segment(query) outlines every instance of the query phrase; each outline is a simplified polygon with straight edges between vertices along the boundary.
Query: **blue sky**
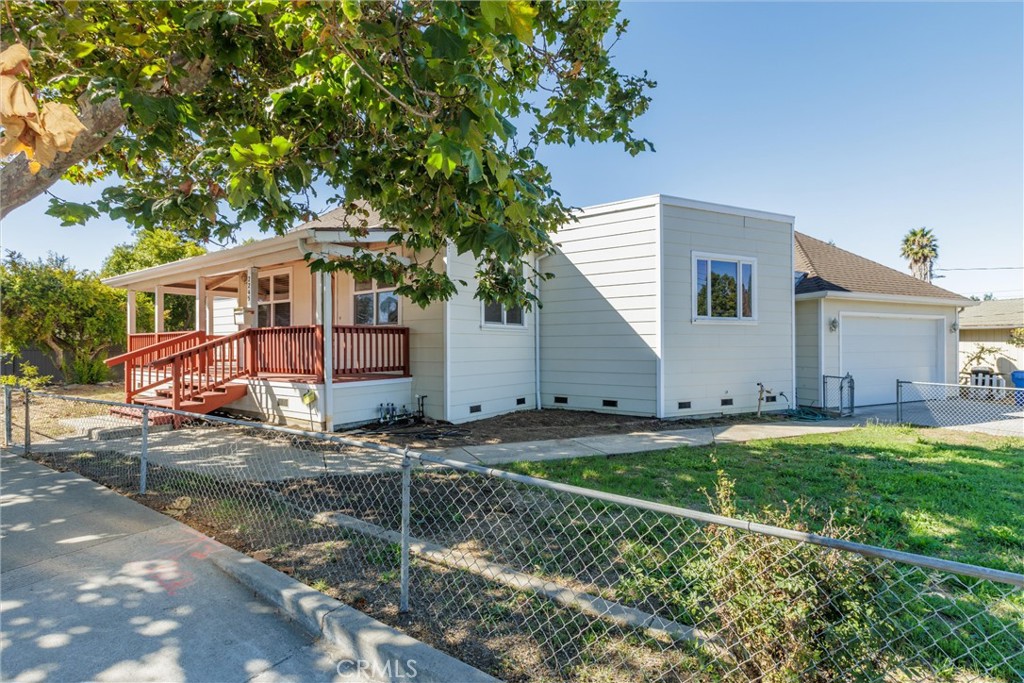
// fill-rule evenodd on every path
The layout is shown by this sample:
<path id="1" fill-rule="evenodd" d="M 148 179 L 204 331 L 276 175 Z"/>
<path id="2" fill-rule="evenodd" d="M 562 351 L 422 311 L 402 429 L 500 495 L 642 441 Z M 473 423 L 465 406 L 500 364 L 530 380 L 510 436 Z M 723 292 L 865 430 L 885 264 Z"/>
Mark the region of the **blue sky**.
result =
<path id="1" fill-rule="evenodd" d="M 653 141 L 658 152 L 630 158 L 613 145 L 545 149 L 541 153 L 567 203 L 582 206 L 657 192 L 796 215 L 797 229 L 904 271 L 898 252 L 901 237 L 910 227 L 929 226 L 940 239 L 939 268 L 1016 267 L 1024 266 L 1024 7 L 1019 3 L 870 3 L 715 3 L 624 3 L 623 10 L 632 25 L 615 49 L 617 64 L 625 73 L 647 69 L 658 84 L 650 112 L 637 124 L 639 132 Z M 102 219 L 77 228 L 62 228 L 42 213 L 47 202 L 39 200 L 13 213 L 2 225 L 2 245 L 36 257 L 51 249 L 68 255 L 78 265 L 96 269 L 112 245 L 132 238 L 126 227 Z M 1024 270 L 941 271 L 936 284 L 967 295 L 993 292 L 999 299 L 1024 295 Z M 96 189 L 59 187 L 57 193 L 67 198 L 88 197 Z"/>

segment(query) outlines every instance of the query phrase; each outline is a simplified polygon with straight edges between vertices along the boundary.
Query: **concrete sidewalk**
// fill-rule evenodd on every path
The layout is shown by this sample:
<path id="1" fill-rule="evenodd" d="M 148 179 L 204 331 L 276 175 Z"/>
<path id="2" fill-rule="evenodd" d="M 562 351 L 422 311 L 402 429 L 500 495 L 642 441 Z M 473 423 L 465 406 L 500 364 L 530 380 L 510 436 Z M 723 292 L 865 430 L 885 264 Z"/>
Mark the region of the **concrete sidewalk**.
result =
<path id="1" fill-rule="evenodd" d="M 0 455 L 2 550 L 0 557 L 3 623 L 1 681 L 297 681 L 354 680 L 350 673 L 337 674 L 337 657 L 313 643 L 311 637 L 215 567 L 206 557 L 213 550 L 207 538 L 174 520 L 72 473 L 59 473 L 16 456 Z"/>
<path id="2" fill-rule="evenodd" d="M 615 435 L 603 435 L 565 439 L 432 449 L 426 451 L 456 461 L 486 465 L 497 465 L 522 461 L 539 461 L 635 453 L 662 450 L 686 446 L 705 446 L 717 443 L 741 443 L 754 440 L 795 437 L 816 434 L 841 432 L 871 422 L 896 423 L 896 410 L 894 405 L 859 410 L 856 417 L 807 422 L 792 420 L 751 424 L 740 424 Z"/>

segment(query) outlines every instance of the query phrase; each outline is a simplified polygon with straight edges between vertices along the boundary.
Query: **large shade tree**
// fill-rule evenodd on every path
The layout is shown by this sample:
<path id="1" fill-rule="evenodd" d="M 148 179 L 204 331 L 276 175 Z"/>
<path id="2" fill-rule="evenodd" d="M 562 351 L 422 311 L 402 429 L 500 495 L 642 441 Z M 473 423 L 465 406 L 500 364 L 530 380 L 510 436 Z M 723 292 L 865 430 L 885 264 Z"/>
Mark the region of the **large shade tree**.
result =
<path id="1" fill-rule="evenodd" d="M 392 241 L 422 255 L 411 263 L 369 251 L 312 267 L 347 270 L 398 285 L 398 292 L 421 305 L 451 296 L 456 286 L 428 258 L 450 244 L 479 258 L 478 296 L 517 305 L 530 299 L 528 255 L 551 248 L 551 234 L 570 217 L 536 151 L 543 145 L 614 141 L 632 155 L 653 147 L 633 132 L 633 121 L 648 108 L 651 80 L 618 72 L 609 51 L 626 27 L 615 2 L 494 0 L 483 1 L 295 2 L 280 0 L 223 0 L 215 2 L 36 2 L 10 0 L 13 27 L 4 21 L 4 43 L 19 39 L 30 48 L 33 59 L 31 81 L 41 100 L 72 104 L 87 129 L 48 167 L 33 175 L 24 155 L 9 161 L 1 171 L 5 214 L 49 189 L 60 177 L 84 183 L 103 176 L 120 180 L 91 205 L 54 201 L 50 210 L 71 225 L 103 213 L 139 228 L 166 227 L 197 241 L 227 238 L 244 222 L 255 221 L 266 230 L 280 232 L 311 216 L 316 188 L 333 188 L 316 206 L 348 206 L 356 215 L 365 199 L 397 233 Z"/>
<path id="2" fill-rule="evenodd" d="M 929 228 L 921 227 L 909 231 L 904 237 L 901 244 L 901 256 L 908 260 L 910 272 L 915 278 L 930 282 L 932 278 L 934 263 L 938 255 L 938 239 Z"/>

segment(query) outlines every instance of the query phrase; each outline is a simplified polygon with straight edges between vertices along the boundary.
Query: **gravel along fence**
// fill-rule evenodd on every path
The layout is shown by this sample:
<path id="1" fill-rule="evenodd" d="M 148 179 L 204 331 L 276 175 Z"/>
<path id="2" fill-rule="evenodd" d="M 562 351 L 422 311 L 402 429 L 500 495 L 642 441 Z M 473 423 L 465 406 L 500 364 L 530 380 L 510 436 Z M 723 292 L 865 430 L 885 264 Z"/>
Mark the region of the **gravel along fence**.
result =
<path id="1" fill-rule="evenodd" d="M 1024 681 L 1024 575 L 865 546 L 845 539 L 848 531 L 829 526 L 821 536 L 800 531 L 784 513 L 758 524 L 734 518 L 730 482 L 720 482 L 712 514 L 613 495 L 373 444 L 243 421 L 24 392 L 5 414 L 13 419 L 9 444 L 24 452 L 24 400 L 29 400 L 28 456 L 58 470 L 72 470 L 158 509 L 491 674 L 510 681 Z"/>

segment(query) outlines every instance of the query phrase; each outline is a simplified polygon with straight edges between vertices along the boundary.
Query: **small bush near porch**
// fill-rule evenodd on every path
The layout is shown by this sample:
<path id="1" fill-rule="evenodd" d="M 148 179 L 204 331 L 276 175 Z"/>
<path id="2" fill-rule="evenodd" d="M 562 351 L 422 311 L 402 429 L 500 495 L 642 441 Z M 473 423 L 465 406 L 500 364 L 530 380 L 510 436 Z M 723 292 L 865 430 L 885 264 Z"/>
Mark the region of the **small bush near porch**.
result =
<path id="1" fill-rule="evenodd" d="M 888 426 L 870 426 L 839 433 L 610 457 L 516 464 L 508 467 L 521 473 L 683 507 L 708 508 L 708 500 L 702 489 L 713 492 L 718 469 L 734 480 L 738 516 L 759 521 L 765 506 L 778 508 L 802 499 L 807 505 L 793 509 L 814 532 L 820 530 L 832 513 L 836 524 L 861 528 L 857 541 L 1015 572 L 1024 572 L 1024 440 L 947 431 Z"/>

